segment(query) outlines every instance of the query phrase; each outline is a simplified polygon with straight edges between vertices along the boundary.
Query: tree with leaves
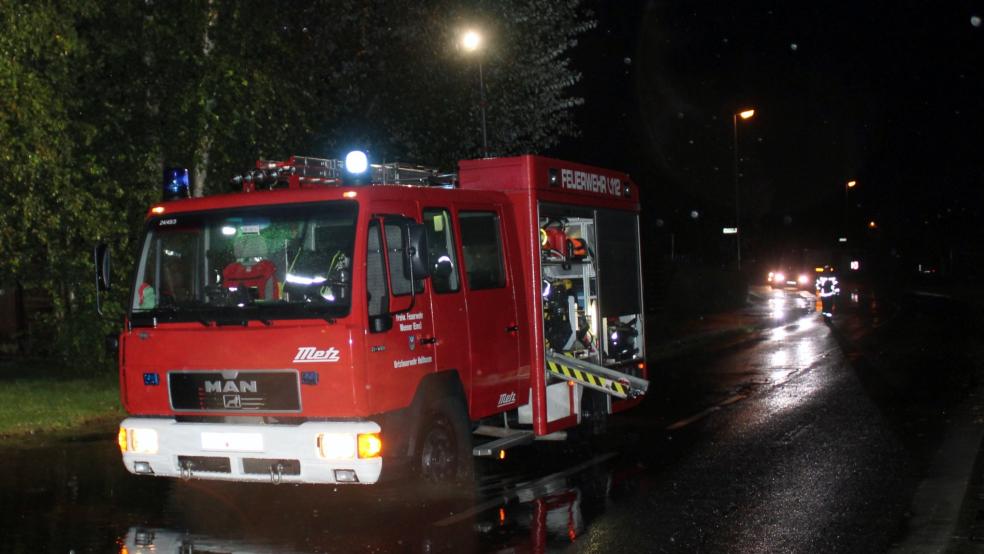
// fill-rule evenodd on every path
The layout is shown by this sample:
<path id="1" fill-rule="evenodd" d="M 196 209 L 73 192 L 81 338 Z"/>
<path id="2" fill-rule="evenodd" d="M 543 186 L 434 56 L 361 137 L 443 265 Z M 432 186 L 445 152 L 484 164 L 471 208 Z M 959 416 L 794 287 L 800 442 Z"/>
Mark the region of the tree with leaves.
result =
<path id="1" fill-rule="evenodd" d="M 479 155 L 481 142 L 477 60 L 462 53 L 457 44 L 465 27 L 481 27 L 488 45 L 482 53 L 491 153 L 501 155 L 539 152 L 574 132 L 571 109 L 582 101 L 569 92 L 579 77 L 568 57 L 579 36 L 595 24 L 578 0 L 521 0 L 483 1 L 311 0 L 307 2 L 208 0 L 94 2 L 90 0 L 0 1 L 0 161 L 5 165 L 0 183 L 0 282 L 44 293 L 52 309 L 33 318 L 50 333 L 36 353 L 57 355 L 80 364 L 101 360 L 102 335 L 119 321 L 97 319 L 93 311 L 92 245 L 102 241 L 114 246 L 118 289 L 109 304 L 110 312 L 121 316 L 126 286 L 120 277 L 129 275 L 147 207 L 158 198 L 162 168 L 175 165 L 192 168 L 197 194 L 229 190 L 228 178 L 262 158 L 285 158 L 292 153 L 334 158 L 353 145 L 368 148 L 377 160 L 425 163 L 452 169 L 456 160 Z"/>

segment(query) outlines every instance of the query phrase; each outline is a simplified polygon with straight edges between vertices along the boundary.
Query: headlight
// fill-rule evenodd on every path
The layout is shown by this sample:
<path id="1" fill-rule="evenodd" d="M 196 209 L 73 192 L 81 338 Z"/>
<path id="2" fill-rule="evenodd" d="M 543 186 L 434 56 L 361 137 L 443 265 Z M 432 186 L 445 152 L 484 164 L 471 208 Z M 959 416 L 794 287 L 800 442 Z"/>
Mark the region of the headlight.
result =
<path id="1" fill-rule="evenodd" d="M 322 433 L 317 435 L 316 441 L 319 455 L 322 459 L 341 460 L 351 460 L 357 457 L 361 459 L 376 458 L 380 456 L 382 451 L 382 441 L 379 433 L 362 433 L 355 435 L 348 433 Z"/>
<path id="2" fill-rule="evenodd" d="M 783 282 L 785 281 L 785 277 L 784 273 L 780 272 L 776 272 L 778 273 L 775 273 L 775 282 Z"/>
<path id="3" fill-rule="evenodd" d="M 325 459 L 354 459 L 357 451 L 356 437 L 350 433 L 322 433 L 317 436 L 317 443 L 319 455 Z"/>
<path id="4" fill-rule="evenodd" d="M 153 429 L 133 428 L 120 428 L 118 436 L 118 443 L 122 453 L 130 452 L 141 454 L 156 454 L 159 449 L 159 441 L 157 431 Z"/>
<path id="5" fill-rule="evenodd" d="M 809 281 L 809 277 L 805 274 L 801 274 L 798 279 L 799 284 L 804 285 L 806 285 Z"/>

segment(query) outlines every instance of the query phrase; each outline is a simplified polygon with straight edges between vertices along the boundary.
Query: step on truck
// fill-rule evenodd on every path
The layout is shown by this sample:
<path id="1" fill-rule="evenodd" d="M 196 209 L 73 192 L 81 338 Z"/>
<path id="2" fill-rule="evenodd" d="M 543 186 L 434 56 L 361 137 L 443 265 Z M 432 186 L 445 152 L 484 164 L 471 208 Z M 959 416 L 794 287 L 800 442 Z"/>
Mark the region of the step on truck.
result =
<path id="1" fill-rule="evenodd" d="M 457 175 L 399 163 L 375 164 L 356 151 L 343 161 L 295 156 L 285 161 L 262 160 L 234 180 L 243 192 L 189 199 L 186 170 L 167 173 L 163 201 L 150 208 L 121 332 L 109 339 L 118 356 L 121 400 L 128 416 L 119 426 L 118 442 L 127 471 L 149 476 L 285 483 L 369 484 L 407 471 L 427 482 L 467 481 L 473 469 L 473 456 L 503 456 L 506 449 L 538 439 L 563 439 L 574 429 L 603 431 L 606 416 L 638 404 L 647 390 L 637 188 L 627 174 L 533 155 L 461 161 Z M 94 251 L 98 289 L 109 290 L 109 248 L 100 244 Z"/>

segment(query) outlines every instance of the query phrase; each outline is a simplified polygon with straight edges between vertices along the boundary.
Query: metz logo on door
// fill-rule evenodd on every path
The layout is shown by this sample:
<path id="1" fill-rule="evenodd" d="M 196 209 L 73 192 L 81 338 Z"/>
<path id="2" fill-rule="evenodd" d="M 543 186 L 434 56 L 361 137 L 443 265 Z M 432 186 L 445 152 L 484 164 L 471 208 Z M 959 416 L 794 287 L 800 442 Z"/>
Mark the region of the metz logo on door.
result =
<path id="1" fill-rule="evenodd" d="M 329 363 L 338 362 L 340 358 L 340 351 L 333 347 L 330 347 L 324 350 L 319 350 L 315 347 L 299 347 L 293 362 L 298 363 Z"/>
<path id="2" fill-rule="evenodd" d="M 516 392 L 511 392 L 509 393 L 504 393 L 500 395 L 498 400 L 497 407 L 502 407 L 516 402 Z"/>

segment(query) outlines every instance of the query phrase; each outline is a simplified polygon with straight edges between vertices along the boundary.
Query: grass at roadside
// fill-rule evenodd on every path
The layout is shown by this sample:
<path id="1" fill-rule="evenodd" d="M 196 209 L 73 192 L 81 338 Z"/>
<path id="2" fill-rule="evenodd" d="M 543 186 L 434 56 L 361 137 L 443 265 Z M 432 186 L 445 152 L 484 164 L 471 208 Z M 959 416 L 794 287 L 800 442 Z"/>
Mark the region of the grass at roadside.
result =
<path id="1" fill-rule="evenodd" d="M 59 375 L 48 371 L 34 375 L 19 375 L 15 377 L 0 373 L 0 438 L 34 433 L 53 432 L 79 428 L 91 422 L 103 422 L 122 416 L 122 410 L 119 404 L 117 380 L 110 376 L 82 377 Z"/>

